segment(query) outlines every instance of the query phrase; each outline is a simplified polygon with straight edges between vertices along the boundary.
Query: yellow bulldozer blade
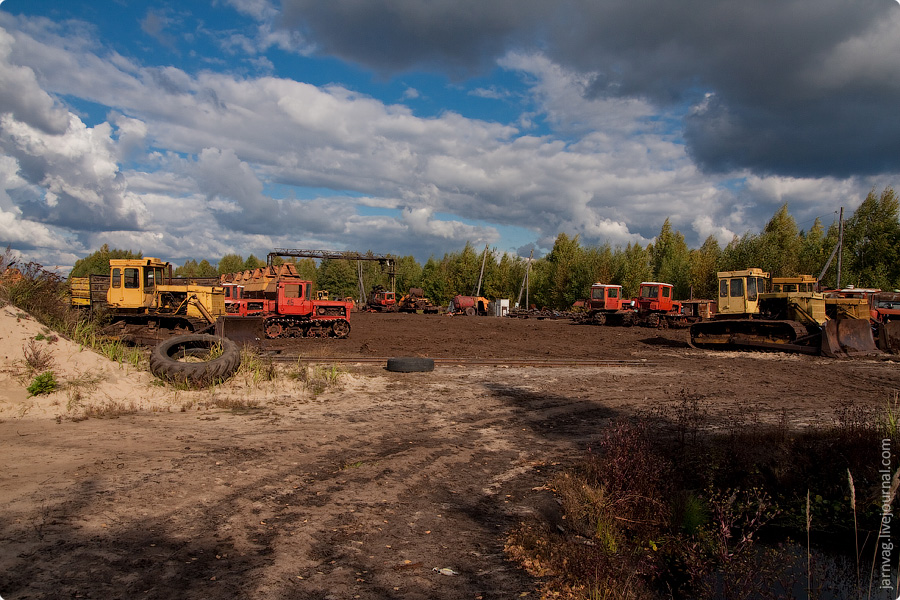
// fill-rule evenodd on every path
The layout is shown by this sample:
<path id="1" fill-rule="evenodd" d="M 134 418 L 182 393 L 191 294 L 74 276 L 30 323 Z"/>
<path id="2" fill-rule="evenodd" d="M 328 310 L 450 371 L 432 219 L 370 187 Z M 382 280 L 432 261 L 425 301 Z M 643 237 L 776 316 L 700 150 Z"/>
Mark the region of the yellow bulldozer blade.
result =
<path id="1" fill-rule="evenodd" d="M 870 322 L 863 319 L 831 319 L 826 322 L 823 333 L 822 342 L 822 354 L 835 358 L 843 358 L 853 356 L 875 355 L 879 353 L 875 341 Z"/>
<path id="2" fill-rule="evenodd" d="M 878 344 L 880 349 L 886 352 L 896 353 L 900 353 L 900 321 L 896 320 L 878 325 Z"/>

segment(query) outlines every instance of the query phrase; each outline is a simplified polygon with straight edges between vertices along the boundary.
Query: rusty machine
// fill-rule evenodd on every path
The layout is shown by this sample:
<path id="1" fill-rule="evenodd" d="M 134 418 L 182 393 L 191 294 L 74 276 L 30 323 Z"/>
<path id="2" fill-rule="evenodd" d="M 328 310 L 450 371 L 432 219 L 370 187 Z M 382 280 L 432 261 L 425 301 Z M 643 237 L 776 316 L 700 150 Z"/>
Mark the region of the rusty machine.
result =
<path id="1" fill-rule="evenodd" d="M 221 285 L 232 292 L 226 306 L 229 317 L 257 317 L 262 319 L 266 338 L 299 337 L 329 337 L 346 338 L 350 331 L 350 314 L 353 308 L 353 302 L 314 299 L 311 282 L 301 278 L 292 263 L 286 263 L 277 266 L 273 265 L 221 276 Z"/>
<path id="2" fill-rule="evenodd" d="M 829 317 L 834 318 L 841 316 L 860 319 L 868 318 L 872 324 L 877 346 L 887 352 L 900 353 L 900 292 L 849 286 L 845 288 L 825 291 L 826 299 L 826 310 Z"/>
<path id="3" fill-rule="evenodd" d="M 774 278 L 760 269 L 752 268 L 744 270 L 719 272 L 718 312 L 713 319 L 692 324 L 690 328 L 690 342 L 693 347 L 716 349 L 738 348 L 775 350 L 840 357 L 877 352 L 869 318 L 855 318 L 849 313 L 828 309 L 826 295 L 816 291 L 816 278 L 808 275 L 794 277 Z M 828 312 L 835 315 L 829 319 Z"/>
<path id="4" fill-rule="evenodd" d="M 643 326 L 661 328 L 684 326 L 687 322 L 682 310 L 681 302 L 674 300 L 674 286 L 668 283 L 654 282 L 641 282 L 639 290 L 639 294 L 635 301 L 635 315 L 636 323 Z"/>
<path id="5" fill-rule="evenodd" d="M 436 314 L 440 312 L 440 307 L 434 304 L 426 297 L 423 288 L 411 287 L 407 294 L 403 295 L 397 302 L 397 308 L 400 312 L 409 313 L 415 313 L 421 310 L 423 314 Z"/>
<path id="6" fill-rule="evenodd" d="M 485 316 L 490 314 L 490 302 L 487 298 L 479 296 L 470 296 L 458 295 L 453 297 L 449 304 L 447 313 L 452 314 L 474 316 Z"/>
<path id="7" fill-rule="evenodd" d="M 365 309 L 370 312 L 396 312 L 398 309 L 398 305 L 395 292 L 386 289 L 380 285 L 373 288 L 365 304 Z"/>

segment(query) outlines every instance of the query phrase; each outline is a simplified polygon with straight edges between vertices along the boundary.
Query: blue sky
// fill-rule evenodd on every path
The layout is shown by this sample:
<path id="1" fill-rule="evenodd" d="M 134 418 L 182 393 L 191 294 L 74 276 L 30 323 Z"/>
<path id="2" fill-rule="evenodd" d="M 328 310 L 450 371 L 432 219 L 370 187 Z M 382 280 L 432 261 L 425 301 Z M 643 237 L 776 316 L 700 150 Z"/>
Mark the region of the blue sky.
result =
<path id="1" fill-rule="evenodd" d="M 900 6 L 896 1 L 792 0 L 686 0 L 676 3 L 653 0 L 428 0 L 199 0 L 192 2 L 1 0 L 0 5 L 0 242 L 47 266 L 68 266 L 105 243 L 181 263 L 188 258 L 216 260 L 227 253 L 264 255 L 274 247 L 348 250 L 439 258 L 468 244 L 524 255 L 547 252 L 558 234 L 578 235 L 584 245 L 650 243 L 667 217 L 695 248 L 712 234 L 724 245 L 735 235 L 759 230 L 784 202 L 803 229 L 819 216 L 827 227 L 840 206 L 852 211 L 870 190 L 894 186 L 900 169 Z"/>

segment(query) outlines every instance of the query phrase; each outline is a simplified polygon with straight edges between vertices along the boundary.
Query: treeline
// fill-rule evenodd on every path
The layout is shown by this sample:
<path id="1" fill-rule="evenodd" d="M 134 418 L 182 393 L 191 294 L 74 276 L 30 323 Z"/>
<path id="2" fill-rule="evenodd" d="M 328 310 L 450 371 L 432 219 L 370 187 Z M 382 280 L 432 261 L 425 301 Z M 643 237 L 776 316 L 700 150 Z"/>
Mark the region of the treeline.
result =
<path id="1" fill-rule="evenodd" d="M 641 281 L 653 280 L 673 283 L 676 298 L 715 298 L 717 291 L 717 271 L 760 267 L 775 276 L 819 275 L 838 243 L 839 229 L 837 221 L 826 229 L 818 218 L 807 231 L 799 229 L 786 204 L 774 213 L 761 232 L 737 236 L 723 248 L 712 235 L 699 248 L 689 249 L 682 234 L 665 221 L 654 243 L 648 245 L 630 244 L 625 247 L 583 246 L 577 237 L 559 234 L 549 255 L 531 262 L 527 287 L 528 303 L 540 307 L 565 309 L 586 296 L 592 282 L 622 284 L 626 298 L 636 295 Z M 510 298 L 515 303 L 521 293 L 529 260 L 488 249 L 483 263 L 483 251 L 468 243 L 461 251 L 430 259 L 422 266 L 411 256 L 397 257 L 395 263 L 397 292 L 420 286 L 433 302 L 445 305 L 455 294 L 473 294 L 481 277 L 481 295 L 491 298 Z M 840 284 L 887 289 L 900 288 L 900 213 L 897 195 L 891 187 L 878 194 L 873 190 L 844 224 Z M 359 297 L 359 277 L 367 293 L 374 285 L 391 286 L 387 271 L 376 261 L 316 260 L 290 259 L 304 278 L 314 282 L 316 289 L 328 290 L 333 297 Z M 190 260 L 175 270 L 176 276 L 207 277 L 265 266 L 265 262 L 252 255 L 245 259 L 236 254 L 225 255 L 215 266 L 206 260 Z M 108 259 L 140 257 L 140 253 L 104 247 L 76 263 L 71 276 L 108 272 Z M 837 285 L 837 255 L 822 280 L 827 287 Z"/>

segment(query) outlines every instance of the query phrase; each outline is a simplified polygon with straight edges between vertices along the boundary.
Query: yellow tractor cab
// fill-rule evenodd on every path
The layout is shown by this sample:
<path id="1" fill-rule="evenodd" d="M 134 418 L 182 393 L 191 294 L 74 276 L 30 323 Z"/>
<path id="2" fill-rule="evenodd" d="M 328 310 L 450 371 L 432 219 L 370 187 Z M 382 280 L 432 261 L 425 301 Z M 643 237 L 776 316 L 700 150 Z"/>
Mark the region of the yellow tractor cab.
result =
<path id="1" fill-rule="evenodd" d="M 155 258 L 144 258 L 142 259 L 110 259 L 110 283 L 107 294 L 107 303 L 114 308 L 148 308 L 155 305 L 159 285 L 165 283 L 171 276 L 171 264 Z"/>
<path id="2" fill-rule="evenodd" d="M 757 268 L 752 268 L 743 270 L 718 272 L 719 294 L 717 305 L 717 318 L 732 318 L 751 315 L 759 313 L 759 294 L 767 292 L 767 283 L 770 277 L 769 273 Z"/>

